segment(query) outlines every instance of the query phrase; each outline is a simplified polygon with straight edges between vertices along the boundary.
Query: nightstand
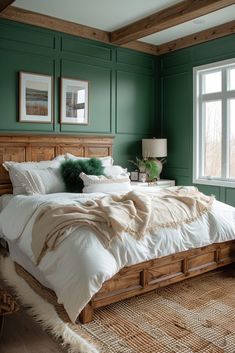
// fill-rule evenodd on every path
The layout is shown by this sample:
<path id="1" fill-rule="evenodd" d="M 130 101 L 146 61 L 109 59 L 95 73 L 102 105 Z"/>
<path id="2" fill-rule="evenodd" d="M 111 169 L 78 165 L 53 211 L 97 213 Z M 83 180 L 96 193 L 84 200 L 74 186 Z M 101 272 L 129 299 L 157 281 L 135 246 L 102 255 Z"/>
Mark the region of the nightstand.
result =
<path id="1" fill-rule="evenodd" d="M 131 182 L 131 186 L 133 186 L 133 189 L 137 189 L 148 188 L 149 191 L 153 191 L 159 189 L 167 188 L 170 187 L 175 186 L 175 180 L 172 180 L 162 179 L 154 183 L 150 184 L 149 184 L 146 182 Z"/>

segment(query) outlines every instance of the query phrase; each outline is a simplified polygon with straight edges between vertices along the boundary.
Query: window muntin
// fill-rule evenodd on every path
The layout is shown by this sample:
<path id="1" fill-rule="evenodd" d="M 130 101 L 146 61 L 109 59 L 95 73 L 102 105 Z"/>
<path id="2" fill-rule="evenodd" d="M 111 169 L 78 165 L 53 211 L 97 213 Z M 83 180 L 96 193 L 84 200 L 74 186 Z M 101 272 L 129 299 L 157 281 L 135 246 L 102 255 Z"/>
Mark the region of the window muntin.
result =
<path id="1" fill-rule="evenodd" d="M 235 60 L 230 60 L 194 68 L 194 143 L 193 182 L 197 183 L 235 187 Z"/>

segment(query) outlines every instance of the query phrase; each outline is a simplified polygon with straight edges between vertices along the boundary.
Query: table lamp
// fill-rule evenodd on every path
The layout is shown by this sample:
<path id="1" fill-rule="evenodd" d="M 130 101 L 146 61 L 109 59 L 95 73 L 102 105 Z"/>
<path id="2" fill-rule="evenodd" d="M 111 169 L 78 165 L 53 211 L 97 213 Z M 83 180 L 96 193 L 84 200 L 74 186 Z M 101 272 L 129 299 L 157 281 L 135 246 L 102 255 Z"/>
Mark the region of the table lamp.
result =
<path id="1" fill-rule="evenodd" d="M 157 174 L 156 179 L 160 179 L 160 175 L 162 170 L 162 165 L 164 162 L 164 158 L 167 157 L 167 139 L 163 138 L 153 138 L 149 139 L 142 139 L 142 155 L 144 159 L 152 160 L 156 163 L 158 168 L 156 169 L 158 170 Z M 162 160 L 157 159 L 162 157 Z"/>

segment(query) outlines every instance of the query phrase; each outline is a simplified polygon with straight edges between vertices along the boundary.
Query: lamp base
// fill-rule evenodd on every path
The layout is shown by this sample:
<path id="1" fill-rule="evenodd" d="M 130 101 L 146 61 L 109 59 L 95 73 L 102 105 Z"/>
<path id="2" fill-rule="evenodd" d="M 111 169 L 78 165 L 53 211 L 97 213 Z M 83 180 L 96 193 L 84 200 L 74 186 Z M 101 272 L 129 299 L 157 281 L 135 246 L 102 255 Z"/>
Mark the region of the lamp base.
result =
<path id="1" fill-rule="evenodd" d="M 162 171 L 163 166 L 161 161 L 157 159 L 154 160 L 157 165 L 158 169 L 158 174 L 156 178 L 158 180 L 160 180 L 160 175 Z"/>
<path id="2" fill-rule="evenodd" d="M 156 172 L 154 176 L 150 177 L 151 171 L 149 174 L 147 170 L 147 181 L 148 183 L 155 182 L 159 180 L 160 180 L 160 175 L 162 171 L 162 168 L 163 166 L 161 161 L 155 158 L 149 158 L 147 159 L 156 165 Z"/>

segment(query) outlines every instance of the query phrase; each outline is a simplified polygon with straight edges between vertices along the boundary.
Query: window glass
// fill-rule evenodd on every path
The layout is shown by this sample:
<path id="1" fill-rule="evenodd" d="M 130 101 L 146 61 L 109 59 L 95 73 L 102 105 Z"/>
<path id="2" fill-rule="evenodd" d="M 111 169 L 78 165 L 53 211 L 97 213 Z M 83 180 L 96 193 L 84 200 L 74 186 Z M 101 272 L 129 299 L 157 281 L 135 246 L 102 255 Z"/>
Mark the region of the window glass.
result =
<path id="1" fill-rule="evenodd" d="M 231 68 L 233 69 L 228 69 L 228 85 L 227 89 L 230 90 L 235 90 L 235 68 Z"/>
<path id="2" fill-rule="evenodd" d="M 204 147 L 205 154 L 204 165 L 204 176 L 221 177 L 221 163 L 222 141 L 222 128 L 221 105 L 221 100 L 217 101 L 213 101 L 205 102 L 204 107 L 204 112 L 205 119 L 204 128 L 205 132 Z"/>
<path id="3" fill-rule="evenodd" d="M 229 131 L 230 139 L 229 137 L 230 147 L 230 159 L 229 174 L 230 178 L 235 178 L 235 99 L 230 99 L 228 103 L 228 107 L 229 123 L 230 129 L 229 127 Z"/>
<path id="4" fill-rule="evenodd" d="M 222 84 L 221 75 L 221 71 L 216 71 L 218 72 L 207 73 L 203 74 L 203 93 L 205 94 L 219 92 L 221 91 Z"/>

